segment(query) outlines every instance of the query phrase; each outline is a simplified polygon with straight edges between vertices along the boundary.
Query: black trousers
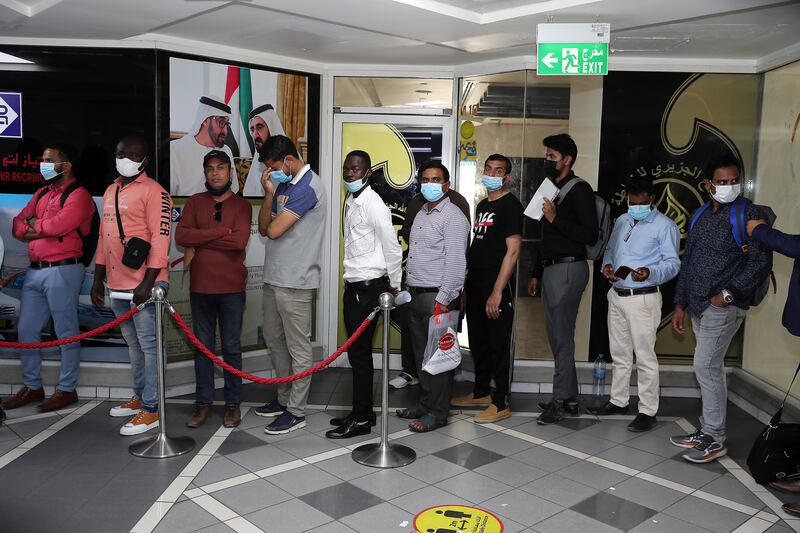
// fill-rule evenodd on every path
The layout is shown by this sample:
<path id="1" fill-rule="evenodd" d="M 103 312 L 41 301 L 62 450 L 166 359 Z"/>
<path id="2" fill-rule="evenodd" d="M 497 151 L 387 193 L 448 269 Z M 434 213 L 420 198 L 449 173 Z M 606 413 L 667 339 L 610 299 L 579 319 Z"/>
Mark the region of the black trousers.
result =
<path id="1" fill-rule="evenodd" d="M 365 416 L 373 412 L 373 377 L 374 371 L 372 353 L 372 340 L 381 316 L 380 313 L 348 350 L 348 359 L 352 368 L 353 380 L 353 413 L 358 417 Z M 380 281 L 365 287 L 346 284 L 343 299 L 343 313 L 346 331 L 349 337 L 356 331 L 363 321 L 378 304 L 378 298 L 380 294 L 388 290 L 388 284 Z"/>
<path id="2" fill-rule="evenodd" d="M 500 308 L 500 317 L 494 320 L 487 316 L 485 310 L 486 303 L 492 293 L 497 273 L 489 271 L 471 271 L 467 277 L 466 288 L 467 293 L 466 314 L 468 328 L 469 346 L 475 365 L 475 380 L 473 393 L 475 397 L 482 397 L 491 394 L 492 401 L 500 411 L 507 406 L 513 377 L 514 347 L 513 336 L 514 318 L 513 295 L 510 281 L 504 288 Z M 495 392 L 491 392 L 490 384 L 493 377 L 495 384 Z"/>

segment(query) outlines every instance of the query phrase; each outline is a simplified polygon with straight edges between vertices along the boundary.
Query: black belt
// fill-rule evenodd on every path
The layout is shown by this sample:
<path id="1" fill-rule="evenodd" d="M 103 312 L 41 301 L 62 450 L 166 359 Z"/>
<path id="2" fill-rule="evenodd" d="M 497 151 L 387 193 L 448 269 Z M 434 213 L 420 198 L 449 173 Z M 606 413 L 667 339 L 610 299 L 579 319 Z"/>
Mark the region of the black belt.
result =
<path id="1" fill-rule="evenodd" d="M 660 286 L 651 286 L 647 287 L 634 289 L 623 288 L 625 289 L 614 288 L 615 292 L 622 297 L 641 295 L 656 293 L 660 292 Z"/>
<path id="2" fill-rule="evenodd" d="M 41 261 L 34 261 L 30 263 L 30 268 L 34 269 L 38 269 L 52 267 L 60 266 L 77 264 L 81 262 L 81 258 L 70 258 L 53 262 Z"/>
<path id="3" fill-rule="evenodd" d="M 546 267 L 551 266 L 557 264 L 572 263 L 576 262 L 585 261 L 585 257 L 577 257 L 570 256 L 554 259 L 546 259 L 542 261 L 543 266 Z"/>
<path id="4" fill-rule="evenodd" d="M 388 279 L 385 275 L 384 277 L 373 279 L 353 282 L 349 282 L 345 281 L 345 286 L 352 289 L 365 288 L 377 285 L 388 285 Z"/>
<path id="5" fill-rule="evenodd" d="M 407 289 L 409 293 L 413 294 L 424 293 L 428 293 L 439 292 L 439 288 L 433 287 L 416 287 L 408 286 Z"/>

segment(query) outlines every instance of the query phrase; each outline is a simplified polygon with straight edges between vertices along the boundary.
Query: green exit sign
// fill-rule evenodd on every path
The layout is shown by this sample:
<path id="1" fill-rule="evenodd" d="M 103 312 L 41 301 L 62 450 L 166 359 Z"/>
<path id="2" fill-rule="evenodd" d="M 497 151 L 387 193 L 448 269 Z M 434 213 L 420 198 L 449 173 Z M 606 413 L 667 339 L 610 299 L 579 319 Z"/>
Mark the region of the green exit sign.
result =
<path id="1" fill-rule="evenodd" d="M 537 47 L 537 75 L 606 75 L 608 71 L 608 43 L 540 43 Z"/>

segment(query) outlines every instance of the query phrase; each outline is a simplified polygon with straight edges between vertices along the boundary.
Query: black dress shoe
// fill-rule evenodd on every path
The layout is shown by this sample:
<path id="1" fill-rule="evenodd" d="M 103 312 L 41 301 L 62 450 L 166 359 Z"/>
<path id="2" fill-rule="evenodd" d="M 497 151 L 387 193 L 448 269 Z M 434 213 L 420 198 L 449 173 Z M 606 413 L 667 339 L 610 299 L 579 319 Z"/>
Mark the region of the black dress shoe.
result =
<path id="1" fill-rule="evenodd" d="M 577 400 L 567 400 L 566 403 L 563 403 L 563 410 L 571 415 L 579 415 L 579 405 Z M 538 407 L 543 411 L 549 409 L 554 402 L 546 402 L 542 401 L 538 403 Z"/>
<path id="2" fill-rule="evenodd" d="M 371 432 L 371 425 L 369 421 L 370 420 L 358 421 L 352 417 L 343 424 L 336 428 L 326 432 L 326 437 L 332 439 L 345 439 L 368 434 Z"/>
<path id="3" fill-rule="evenodd" d="M 347 416 L 340 418 L 332 418 L 329 423 L 334 426 L 341 426 L 348 422 L 347 421 L 355 416 L 351 411 Z M 376 424 L 376 414 L 372 411 L 368 416 L 368 421 L 369 419 L 370 426 L 374 427 Z"/>
<path id="4" fill-rule="evenodd" d="M 628 406 L 622 407 L 617 406 L 608 400 L 607 402 L 598 408 L 587 408 L 587 411 L 592 414 L 597 416 L 618 415 L 627 414 L 628 410 Z"/>
<path id="5" fill-rule="evenodd" d="M 638 413 L 634 420 L 627 426 L 629 431 L 636 432 L 642 432 L 647 431 L 655 427 L 657 423 L 657 420 L 655 416 L 650 416 L 640 413 Z"/>

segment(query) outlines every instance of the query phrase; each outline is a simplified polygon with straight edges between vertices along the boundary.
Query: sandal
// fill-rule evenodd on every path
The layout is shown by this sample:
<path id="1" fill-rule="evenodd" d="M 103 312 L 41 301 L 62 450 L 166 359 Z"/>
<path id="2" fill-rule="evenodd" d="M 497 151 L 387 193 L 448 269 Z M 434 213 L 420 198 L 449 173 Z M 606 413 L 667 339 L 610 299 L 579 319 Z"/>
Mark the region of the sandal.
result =
<path id="1" fill-rule="evenodd" d="M 427 410 L 422 407 L 418 406 L 417 407 L 398 409 L 396 410 L 396 414 L 399 418 L 408 419 L 417 419 L 421 418 L 427 414 Z"/>
<path id="2" fill-rule="evenodd" d="M 448 421 L 441 421 L 437 419 L 431 414 L 426 414 L 426 415 L 409 424 L 409 429 L 413 432 L 420 433 L 429 432 L 446 425 Z"/>

